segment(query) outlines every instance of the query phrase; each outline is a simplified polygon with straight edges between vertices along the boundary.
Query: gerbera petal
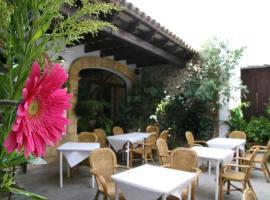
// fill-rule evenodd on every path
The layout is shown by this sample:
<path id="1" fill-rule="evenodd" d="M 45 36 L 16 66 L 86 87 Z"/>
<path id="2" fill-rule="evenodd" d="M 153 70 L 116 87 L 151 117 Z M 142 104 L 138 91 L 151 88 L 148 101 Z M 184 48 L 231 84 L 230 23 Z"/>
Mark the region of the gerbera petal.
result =
<path id="1" fill-rule="evenodd" d="M 45 144 L 42 138 L 42 137 L 39 136 L 39 134 L 34 134 L 33 137 L 34 137 L 35 147 L 35 156 L 42 156 L 45 154 L 46 148 L 45 149 L 46 142 Z"/>
<path id="2" fill-rule="evenodd" d="M 26 114 L 26 110 L 24 109 L 24 105 L 23 104 L 19 104 L 17 111 L 17 115 L 20 116 L 25 116 Z"/>
<path id="3" fill-rule="evenodd" d="M 17 147 L 17 143 L 13 141 L 16 141 L 16 132 L 14 132 L 12 131 L 5 140 L 4 142 L 4 146 L 7 150 L 9 153 L 10 153 L 16 149 Z"/>
<path id="4" fill-rule="evenodd" d="M 65 127 L 68 121 L 64 116 L 65 111 L 71 106 L 70 104 L 71 94 L 67 94 L 67 90 L 61 88 L 68 77 L 66 72 L 59 64 L 51 65 L 50 63 L 46 63 L 46 70 L 42 76 L 40 74 L 40 65 L 35 61 L 32 65 L 32 69 L 27 80 L 24 88 L 22 92 L 23 99 L 24 101 L 19 104 L 17 111 L 17 115 L 12 128 L 12 131 L 4 142 L 5 146 L 9 152 L 13 151 L 16 149 L 19 151 L 23 149 L 25 157 L 32 153 L 36 156 L 41 156 L 46 154 L 46 145 L 55 145 L 62 137 L 65 133 Z"/>

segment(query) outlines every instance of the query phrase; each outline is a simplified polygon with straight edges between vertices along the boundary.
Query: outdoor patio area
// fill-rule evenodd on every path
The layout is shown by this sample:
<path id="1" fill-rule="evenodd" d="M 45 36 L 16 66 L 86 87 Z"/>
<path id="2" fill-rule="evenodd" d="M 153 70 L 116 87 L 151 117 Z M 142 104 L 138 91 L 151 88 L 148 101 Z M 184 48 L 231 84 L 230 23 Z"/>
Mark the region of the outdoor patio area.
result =
<path id="1" fill-rule="evenodd" d="M 73 0 L 0 0 L 0 185 L 0 200 L 270 200 L 270 65 L 269 46 L 270 42 L 269 14 L 270 1 L 222 0 L 188 0 Z"/>
<path id="2" fill-rule="evenodd" d="M 64 184 L 63 188 L 59 188 L 59 166 L 58 163 L 46 165 L 33 169 L 29 170 L 28 174 L 21 174 L 17 176 L 17 181 L 25 186 L 25 188 L 31 191 L 44 196 L 51 200 L 93 200 L 96 193 L 96 189 L 91 189 L 91 179 L 89 175 L 89 169 L 86 167 L 82 167 L 78 170 L 75 169 L 71 178 L 67 178 L 65 172 L 64 180 Z M 202 173 L 199 179 L 199 184 L 198 188 L 196 192 L 196 200 L 214 200 L 214 190 L 215 186 L 214 177 L 214 171 L 212 171 L 212 175 L 210 177 L 207 172 Z M 259 200 L 266 200 L 270 199 L 269 185 L 266 181 L 264 176 L 262 172 L 258 171 L 252 171 L 251 182 Z M 230 195 L 223 194 L 224 200 L 241 200 L 242 196 L 242 192 L 231 192 Z M 17 197 L 16 199 L 14 196 L 13 200 L 22 200 L 28 198 Z M 104 197 L 100 196 L 99 198 L 100 200 Z"/>

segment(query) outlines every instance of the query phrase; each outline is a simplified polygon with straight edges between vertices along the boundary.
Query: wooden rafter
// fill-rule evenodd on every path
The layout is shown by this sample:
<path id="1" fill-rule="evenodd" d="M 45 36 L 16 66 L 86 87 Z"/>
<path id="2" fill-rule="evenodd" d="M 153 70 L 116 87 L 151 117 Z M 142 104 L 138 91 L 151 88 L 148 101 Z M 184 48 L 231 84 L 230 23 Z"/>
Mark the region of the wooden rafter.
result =
<path id="1" fill-rule="evenodd" d="M 164 50 L 148 42 L 141 39 L 136 36 L 129 33 L 120 29 L 116 30 L 118 31 L 113 31 L 110 29 L 104 29 L 105 32 L 120 40 L 127 42 L 127 43 L 137 47 L 138 48 L 155 56 L 160 58 L 165 61 L 175 65 L 181 67 L 185 66 L 185 63 L 180 59 L 178 57 L 171 54 L 170 54 Z"/>

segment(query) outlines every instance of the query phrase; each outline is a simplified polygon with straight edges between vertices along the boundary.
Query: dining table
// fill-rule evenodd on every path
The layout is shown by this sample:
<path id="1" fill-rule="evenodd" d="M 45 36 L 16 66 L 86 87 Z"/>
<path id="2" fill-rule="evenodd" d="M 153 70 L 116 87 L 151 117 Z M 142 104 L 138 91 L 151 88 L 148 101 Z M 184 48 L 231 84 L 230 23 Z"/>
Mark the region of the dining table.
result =
<path id="1" fill-rule="evenodd" d="M 129 154 L 131 145 L 136 143 L 140 143 L 144 149 L 144 141 L 149 135 L 149 133 L 135 132 L 131 132 L 133 133 L 127 133 L 119 135 L 109 136 L 107 138 L 108 141 L 110 146 L 117 152 L 125 146 L 125 148 L 127 159 L 127 167 L 129 167 Z"/>
<path id="2" fill-rule="evenodd" d="M 215 186 L 215 200 L 218 200 L 219 183 L 220 167 L 230 163 L 233 160 L 234 152 L 233 150 L 227 149 L 216 148 L 208 147 L 195 146 L 195 147 L 190 148 L 196 152 L 199 159 L 199 162 L 203 162 L 208 161 L 215 164 L 216 165 L 215 178 L 216 185 Z"/>
<path id="3" fill-rule="evenodd" d="M 245 139 L 227 138 L 219 137 L 218 138 L 214 138 L 210 140 L 207 141 L 208 146 L 213 148 L 230 149 L 235 151 L 236 153 L 236 158 L 238 158 L 240 150 L 245 151 L 245 147 L 246 141 Z M 236 163 L 238 166 L 240 160 L 236 159 Z M 236 168 L 236 172 L 237 171 L 239 170 L 237 166 Z"/>
<path id="4" fill-rule="evenodd" d="M 64 187 L 63 186 L 63 154 L 67 162 L 68 176 L 69 178 L 70 174 L 70 168 L 74 167 L 75 166 L 87 158 L 88 158 L 91 152 L 92 151 L 101 147 L 99 143 L 91 143 L 71 142 L 67 142 L 57 148 L 60 154 L 59 169 L 60 167 L 60 188 Z M 94 187 L 94 178 L 92 175 L 92 187 Z"/>
<path id="5" fill-rule="evenodd" d="M 192 182 L 197 176 L 197 174 L 189 172 L 173 169 L 166 168 L 159 166 L 146 164 L 117 174 L 116 174 L 111 177 L 114 182 L 115 180 L 115 200 L 119 200 L 119 192 L 121 191 L 126 199 L 131 200 L 155 200 L 161 197 L 164 200 L 170 195 L 176 196 L 177 198 L 181 199 L 181 190 L 187 188 L 187 199 L 190 200 L 191 196 L 191 186 Z"/>

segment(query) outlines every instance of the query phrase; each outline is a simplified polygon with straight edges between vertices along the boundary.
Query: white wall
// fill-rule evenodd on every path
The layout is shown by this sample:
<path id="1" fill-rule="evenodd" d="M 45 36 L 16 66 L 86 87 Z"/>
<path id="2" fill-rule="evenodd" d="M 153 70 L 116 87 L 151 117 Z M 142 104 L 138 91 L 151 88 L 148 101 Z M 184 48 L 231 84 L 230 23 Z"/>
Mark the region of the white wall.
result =
<path id="1" fill-rule="evenodd" d="M 241 70 L 239 65 L 234 71 L 234 75 L 231 77 L 230 82 L 231 86 L 235 88 L 239 88 L 236 90 L 231 90 L 231 94 L 232 98 L 219 110 L 219 117 L 220 121 L 219 126 L 219 136 L 221 137 L 225 137 L 229 130 L 228 124 L 227 126 L 224 122 L 225 121 L 229 119 L 230 114 L 229 110 L 234 108 L 238 106 L 241 102 L 241 91 L 240 87 L 241 81 Z"/>

